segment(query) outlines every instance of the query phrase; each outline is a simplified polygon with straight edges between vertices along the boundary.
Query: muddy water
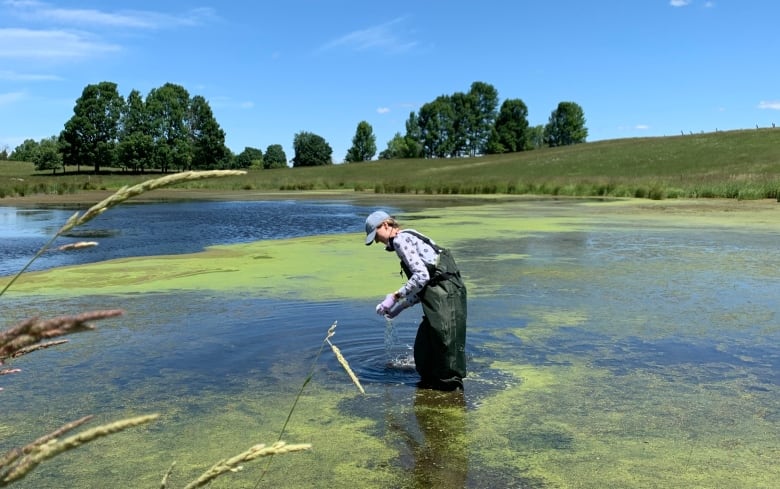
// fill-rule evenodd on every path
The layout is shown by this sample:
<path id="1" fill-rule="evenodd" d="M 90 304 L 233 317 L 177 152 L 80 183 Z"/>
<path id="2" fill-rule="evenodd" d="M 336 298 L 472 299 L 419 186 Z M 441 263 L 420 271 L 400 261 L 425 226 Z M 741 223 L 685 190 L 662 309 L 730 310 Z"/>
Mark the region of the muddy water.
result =
<path id="1" fill-rule="evenodd" d="M 746 209 L 739 203 L 681 203 L 526 201 L 400 214 L 401 221 L 452 248 L 469 284 L 469 374 L 463 394 L 441 394 L 417 389 L 408 357 L 420 311 L 407 310 L 393 322 L 393 330 L 372 312 L 375 302 L 400 284 L 395 256 L 362 244 L 360 232 L 230 245 L 179 257 L 125 259 L 27 275 L 3 301 L 15 317 L 119 306 L 128 311 L 124 317 L 104 323 L 98 332 L 73 336 L 69 344 L 13 361 L 23 373 L 2 377 L 0 450 L 19 445 L 85 414 L 96 413 L 98 423 L 153 411 L 163 415 L 154 424 L 107 437 L 43 464 L 18 487 L 129 487 L 155 487 L 174 460 L 173 487 L 182 487 L 219 459 L 239 453 L 254 443 L 275 441 L 300 388 L 311 373 L 283 439 L 313 444 L 312 451 L 275 457 L 260 486 L 303 487 L 570 487 L 721 487 L 768 488 L 780 485 L 780 404 L 779 249 L 780 220 L 772 204 Z M 256 487 L 266 463 L 256 461 L 214 483 L 211 487 Z M 367 391 L 361 396 L 322 340 L 332 322 L 338 322 L 334 338 Z M 318 258 L 301 264 L 301 255 Z"/>

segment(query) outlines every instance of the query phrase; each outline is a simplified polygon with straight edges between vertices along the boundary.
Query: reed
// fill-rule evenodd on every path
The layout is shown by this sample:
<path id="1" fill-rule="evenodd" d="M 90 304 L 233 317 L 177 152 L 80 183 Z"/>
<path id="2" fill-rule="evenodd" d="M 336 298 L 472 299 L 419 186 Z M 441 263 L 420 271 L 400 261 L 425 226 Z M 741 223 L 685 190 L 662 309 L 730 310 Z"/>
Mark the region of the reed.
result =
<path id="1" fill-rule="evenodd" d="M 88 421 L 90 416 L 74 421 L 22 448 L 13 450 L 0 459 L 5 464 L 0 464 L 0 487 L 4 487 L 23 478 L 42 462 L 62 453 L 76 448 L 86 443 L 124 430 L 128 428 L 148 423 L 158 418 L 160 414 L 150 414 L 117 421 L 96 427 L 78 434 L 59 440 L 58 436 Z"/>

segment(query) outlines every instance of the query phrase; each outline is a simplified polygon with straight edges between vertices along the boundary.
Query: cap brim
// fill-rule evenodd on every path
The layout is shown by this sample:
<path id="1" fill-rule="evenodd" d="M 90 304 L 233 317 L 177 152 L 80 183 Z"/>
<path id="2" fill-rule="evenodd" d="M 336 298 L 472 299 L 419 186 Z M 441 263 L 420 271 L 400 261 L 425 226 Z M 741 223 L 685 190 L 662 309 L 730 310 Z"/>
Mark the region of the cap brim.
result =
<path id="1" fill-rule="evenodd" d="M 366 246 L 370 245 L 374 242 L 376 234 L 376 230 L 375 230 L 371 232 L 366 236 L 366 243 L 365 241 Z"/>

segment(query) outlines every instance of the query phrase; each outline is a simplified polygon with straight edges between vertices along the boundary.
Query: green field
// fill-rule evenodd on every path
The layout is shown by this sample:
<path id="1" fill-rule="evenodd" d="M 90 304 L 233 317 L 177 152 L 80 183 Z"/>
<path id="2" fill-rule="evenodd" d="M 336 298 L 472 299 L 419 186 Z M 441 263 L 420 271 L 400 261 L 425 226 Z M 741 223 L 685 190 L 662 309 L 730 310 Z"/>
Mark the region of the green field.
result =
<path id="1" fill-rule="evenodd" d="M 207 188 L 217 190 L 354 190 L 360 192 L 422 194 L 518 194 L 632 197 L 656 199 L 675 198 L 698 198 L 777 199 L 780 195 L 780 129 L 767 128 L 663 137 L 618 139 L 515 153 L 472 158 L 388 160 L 317 167 L 269 170 L 252 170 L 245 176 L 201 181 L 190 184 L 190 188 Z M 64 174 L 36 173 L 32 164 L 4 161 L 0 165 L 0 197 L 77 193 L 83 190 L 116 190 L 122 186 L 146 180 L 150 176 L 108 171 L 97 175 L 69 168 Z"/>

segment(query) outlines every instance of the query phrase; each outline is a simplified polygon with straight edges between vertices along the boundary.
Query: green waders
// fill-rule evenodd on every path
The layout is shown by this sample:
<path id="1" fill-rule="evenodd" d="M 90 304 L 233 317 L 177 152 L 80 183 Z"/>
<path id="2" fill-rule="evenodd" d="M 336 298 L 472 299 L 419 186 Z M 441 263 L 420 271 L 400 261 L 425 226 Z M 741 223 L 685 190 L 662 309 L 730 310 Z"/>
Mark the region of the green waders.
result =
<path id="1" fill-rule="evenodd" d="M 431 278 L 428 284 L 418 294 L 421 300 L 424 315 L 417 332 L 414 345 L 414 357 L 416 369 L 422 380 L 421 385 L 447 390 L 462 388 L 462 378 L 467 375 L 465 349 L 466 325 L 467 317 L 467 290 L 461 278 L 459 270 L 449 251 L 442 248 L 435 247 L 439 253 L 437 267 L 428 266 Z"/>

